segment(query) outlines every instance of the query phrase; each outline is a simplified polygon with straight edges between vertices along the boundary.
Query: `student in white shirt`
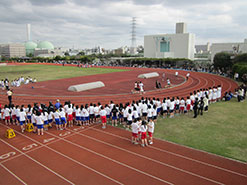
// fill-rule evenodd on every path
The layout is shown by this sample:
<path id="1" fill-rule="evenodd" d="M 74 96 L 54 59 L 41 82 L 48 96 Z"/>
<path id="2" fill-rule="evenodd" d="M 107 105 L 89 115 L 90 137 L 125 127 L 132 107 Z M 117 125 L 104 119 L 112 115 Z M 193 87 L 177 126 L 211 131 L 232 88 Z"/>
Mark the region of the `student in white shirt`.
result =
<path id="1" fill-rule="evenodd" d="M 47 110 L 43 110 L 42 114 L 44 123 L 44 130 L 48 130 L 48 114 Z"/>
<path id="2" fill-rule="evenodd" d="M 106 127 L 107 117 L 106 119 L 107 112 L 104 108 L 104 106 L 101 106 L 101 109 L 99 113 L 101 118 L 102 128 L 103 129 L 107 128 Z"/>
<path id="3" fill-rule="evenodd" d="M 90 119 L 89 123 L 92 124 L 94 123 L 94 107 L 92 103 L 90 103 L 89 109 L 89 113 Z"/>
<path id="4" fill-rule="evenodd" d="M 53 111 L 53 115 L 55 120 L 57 130 L 63 130 L 62 127 L 60 119 L 60 113 L 58 108 L 54 113 Z"/>
<path id="5" fill-rule="evenodd" d="M 59 110 L 60 122 L 62 125 L 65 130 L 67 126 L 66 114 L 63 108 L 60 108 Z"/>
<path id="6" fill-rule="evenodd" d="M 35 118 L 38 132 L 38 135 L 43 135 L 44 122 L 43 117 L 39 111 L 37 111 L 36 114 Z"/>
<path id="7" fill-rule="evenodd" d="M 164 98 L 163 101 L 162 106 L 161 104 L 162 108 L 161 114 L 163 117 L 164 118 L 168 117 L 167 116 L 167 105 L 166 98 Z"/>
<path id="8" fill-rule="evenodd" d="M 183 113 L 184 113 L 185 106 L 185 102 L 184 98 L 181 98 L 180 105 L 180 112 Z"/>
<path id="9" fill-rule="evenodd" d="M 174 117 L 174 114 L 175 102 L 174 98 L 173 98 L 170 103 L 170 107 L 169 110 L 170 114 L 170 118 Z"/>
<path id="10" fill-rule="evenodd" d="M 137 119 L 134 119 L 133 123 L 131 124 L 132 134 L 131 140 L 133 144 L 138 144 L 137 140 L 138 136 L 139 127 Z"/>
<path id="11" fill-rule="evenodd" d="M 80 118 L 81 114 L 81 110 L 78 105 L 76 105 L 75 110 L 75 117 L 76 115 L 75 120 L 77 126 L 82 124 L 79 122 L 82 120 Z"/>
<path id="12" fill-rule="evenodd" d="M 141 138 L 141 146 L 144 147 L 146 146 L 144 145 L 148 146 L 147 137 L 147 132 L 146 134 L 147 130 L 147 123 L 144 119 L 142 122 L 142 125 L 140 126 Z"/>
<path id="13" fill-rule="evenodd" d="M 11 124 L 10 121 L 10 110 L 8 106 L 9 105 L 5 105 L 3 112 L 3 118 L 5 119 L 5 123 L 6 125 L 10 125 Z"/>
<path id="14" fill-rule="evenodd" d="M 69 127 L 73 127 L 73 109 L 71 105 L 72 104 L 68 104 L 67 111 L 66 109 L 67 117 L 68 125 Z"/>
<path id="15" fill-rule="evenodd" d="M 153 144 L 153 140 L 154 126 L 155 125 L 153 119 L 150 119 L 148 125 L 147 124 L 148 128 L 149 142 L 150 145 Z"/>

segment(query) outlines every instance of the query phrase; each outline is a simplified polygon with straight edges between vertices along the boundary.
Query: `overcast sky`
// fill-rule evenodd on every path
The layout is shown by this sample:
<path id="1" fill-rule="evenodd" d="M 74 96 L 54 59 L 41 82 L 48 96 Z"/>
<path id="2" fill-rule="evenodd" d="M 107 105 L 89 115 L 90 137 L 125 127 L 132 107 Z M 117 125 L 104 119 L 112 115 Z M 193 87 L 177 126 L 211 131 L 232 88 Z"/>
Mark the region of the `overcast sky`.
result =
<path id="1" fill-rule="evenodd" d="M 166 33 L 175 33 L 175 22 L 186 22 L 188 32 L 196 34 L 196 44 L 205 44 L 208 42 L 243 42 L 244 38 L 247 38 L 247 0 L 0 0 L 0 43 L 17 42 L 24 42 L 27 40 L 26 27 L 27 22 L 31 24 L 31 36 L 33 41 L 49 40 L 56 46 L 83 48 L 91 48 L 95 46 L 101 46 L 108 49 L 115 48 L 131 44 L 131 21 L 132 17 L 137 17 L 137 45 L 143 45 L 144 35 Z"/>

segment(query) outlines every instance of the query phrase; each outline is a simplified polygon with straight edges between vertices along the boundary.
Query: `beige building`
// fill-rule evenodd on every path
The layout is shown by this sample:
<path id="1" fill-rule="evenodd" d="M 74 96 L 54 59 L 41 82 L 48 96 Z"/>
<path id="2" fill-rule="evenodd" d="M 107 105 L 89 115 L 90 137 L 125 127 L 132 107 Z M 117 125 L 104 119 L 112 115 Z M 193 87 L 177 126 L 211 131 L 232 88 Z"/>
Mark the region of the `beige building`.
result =
<path id="1" fill-rule="evenodd" d="M 187 27 L 186 23 L 177 23 L 176 26 L 176 33 L 174 34 L 169 34 L 149 35 L 145 35 L 144 38 L 144 57 L 149 58 L 185 58 L 193 60 L 194 59 L 195 41 L 195 35 L 191 33 L 187 33 Z"/>
<path id="2" fill-rule="evenodd" d="M 26 56 L 26 52 L 25 47 L 23 44 L 16 43 L 12 43 L 10 44 L 0 44 L 0 55 L 2 55 L 2 57 L 12 58 L 13 57 L 24 57 Z"/>

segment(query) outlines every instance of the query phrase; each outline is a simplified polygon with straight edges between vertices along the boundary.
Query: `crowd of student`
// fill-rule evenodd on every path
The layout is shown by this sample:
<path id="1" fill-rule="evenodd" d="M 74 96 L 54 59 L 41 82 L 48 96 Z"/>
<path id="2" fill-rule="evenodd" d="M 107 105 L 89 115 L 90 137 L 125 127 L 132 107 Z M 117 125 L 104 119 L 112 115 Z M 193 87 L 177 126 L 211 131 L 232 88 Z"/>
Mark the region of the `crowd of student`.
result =
<path id="1" fill-rule="evenodd" d="M 5 79 L 0 80 L 0 87 L 3 89 L 9 90 L 11 86 L 12 87 L 18 87 L 22 85 L 20 84 L 26 84 L 33 83 L 37 82 L 36 78 L 33 79 L 33 78 L 29 76 L 27 78 L 26 76 L 26 80 L 23 76 L 20 77 L 15 79 L 11 81 L 10 82 L 7 78 Z"/>
<path id="2" fill-rule="evenodd" d="M 48 130 L 48 128 L 55 124 L 57 130 L 62 130 L 68 127 L 88 125 L 98 123 L 102 123 L 102 129 L 105 129 L 107 122 L 113 126 L 123 125 L 127 129 L 132 129 L 132 143 L 137 144 L 140 139 L 142 147 L 143 146 L 153 143 L 152 137 L 158 116 L 165 118 L 172 118 L 176 114 L 186 114 L 193 111 L 194 113 L 194 118 L 196 118 L 198 114 L 202 115 L 204 111 L 208 111 L 208 107 L 210 103 L 214 103 L 221 100 L 221 85 L 211 88 L 198 90 L 190 93 L 190 94 L 187 98 L 173 97 L 166 97 L 161 100 L 158 98 L 145 98 L 143 97 L 137 101 L 116 104 L 112 101 L 108 104 L 102 106 L 100 102 L 97 105 L 92 103 L 83 105 L 74 105 L 69 101 L 62 105 L 59 100 L 53 105 L 50 101 L 49 105 L 35 103 L 33 106 L 29 105 L 26 107 L 23 105 L 6 105 L 2 108 L 0 116 L 5 122 L 6 125 L 20 125 L 22 133 L 25 131 L 26 123 L 32 123 L 34 126 L 34 132 L 38 131 L 38 135 L 42 135 L 44 134 L 43 130 Z M 246 93 L 246 87 L 243 93 L 243 99 Z M 149 142 L 147 139 L 147 132 L 149 137 Z M 241 92 L 244 87 L 240 86 Z M 226 94 L 223 99 L 228 97 Z"/>

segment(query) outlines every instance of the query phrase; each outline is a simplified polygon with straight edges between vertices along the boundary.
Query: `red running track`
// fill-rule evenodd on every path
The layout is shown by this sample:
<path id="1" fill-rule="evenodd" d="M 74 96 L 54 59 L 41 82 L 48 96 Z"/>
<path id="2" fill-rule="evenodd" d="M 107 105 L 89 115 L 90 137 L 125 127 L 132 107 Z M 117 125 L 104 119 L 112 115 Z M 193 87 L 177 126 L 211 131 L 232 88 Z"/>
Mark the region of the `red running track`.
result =
<path id="1" fill-rule="evenodd" d="M 179 71 L 179 76 L 177 79 L 174 74 L 175 70 L 141 68 L 128 68 L 118 67 L 118 68 L 131 70 L 124 72 L 119 72 L 81 77 L 41 82 L 34 84 L 23 85 L 17 88 L 14 88 L 13 103 L 16 104 L 22 104 L 26 105 L 34 102 L 47 104 L 50 101 L 55 102 L 58 98 L 62 103 L 69 100 L 75 104 L 94 103 L 101 102 L 102 104 L 109 103 L 110 99 L 117 103 L 125 103 L 129 101 L 141 99 L 139 94 L 131 94 L 131 89 L 133 89 L 134 83 L 137 80 L 141 80 L 136 77 L 140 74 L 157 71 L 161 76 L 155 78 L 143 80 L 146 92 L 145 97 L 154 97 L 162 99 L 168 96 L 174 96 L 187 97 L 189 93 L 202 88 L 206 88 L 221 85 L 222 87 L 222 94 L 227 91 L 231 90 L 232 92 L 238 85 L 233 81 L 225 77 L 204 73 L 190 72 L 190 77 L 188 81 L 185 81 L 185 77 L 188 72 L 186 71 Z M 79 84 L 88 82 L 99 81 L 97 80 L 103 81 L 107 87 L 76 93 L 67 91 L 67 88 L 71 85 Z M 167 83 L 162 81 L 162 73 L 165 73 L 171 80 L 172 88 L 165 88 L 157 91 L 154 87 L 156 79 L 162 83 L 163 88 Z M 0 92 L 0 102 L 4 104 L 8 103 L 6 92 Z"/>
<path id="2" fill-rule="evenodd" d="M 31 133 L 19 133 L 20 128 L 16 126 L 10 126 L 14 129 L 17 137 L 10 139 L 4 137 L 7 126 L 0 124 L 0 171 L 1 173 L 0 184 L 108 184 L 181 184 L 185 185 L 212 184 L 231 184 L 244 185 L 247 181 L 247 171 L 246 164 L 182 146 L 172 143 L 155 139 L 153 145 L 144 148 L 131 144 L 130 139 L 130 133 L 124 130 L 109 126 L 103 131 L 99 125 L 95 125 L 90 127 L 76 127 L 61 131 L 51 129 L 41 136 Z"/>

